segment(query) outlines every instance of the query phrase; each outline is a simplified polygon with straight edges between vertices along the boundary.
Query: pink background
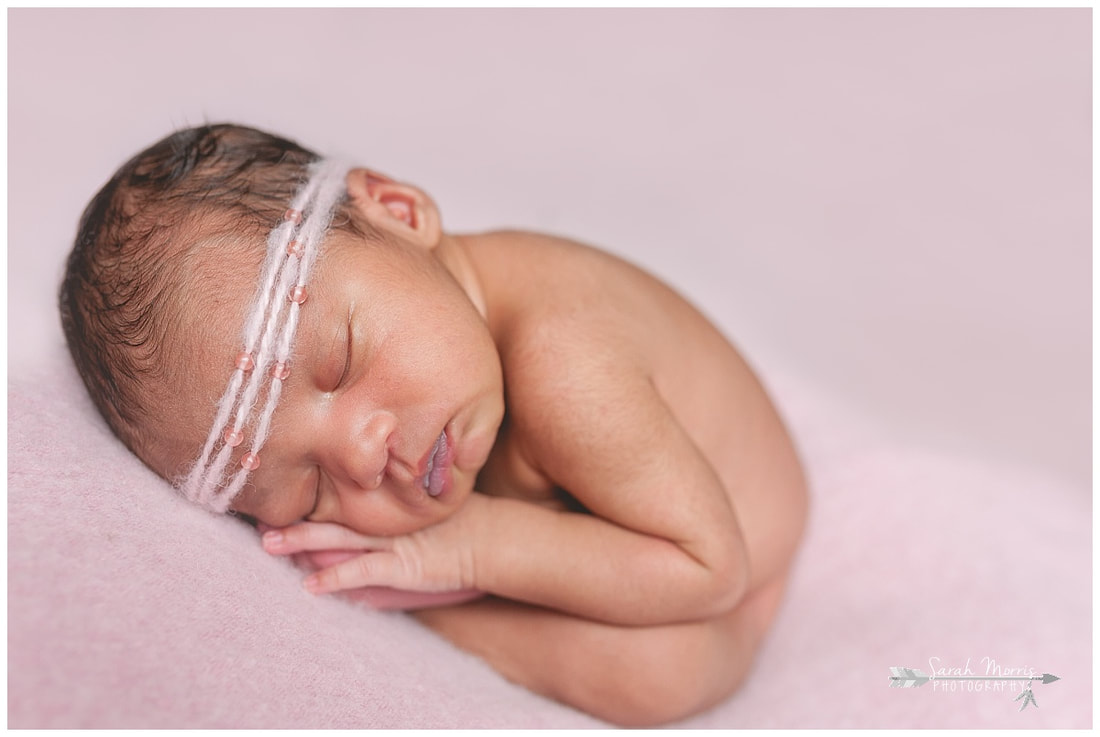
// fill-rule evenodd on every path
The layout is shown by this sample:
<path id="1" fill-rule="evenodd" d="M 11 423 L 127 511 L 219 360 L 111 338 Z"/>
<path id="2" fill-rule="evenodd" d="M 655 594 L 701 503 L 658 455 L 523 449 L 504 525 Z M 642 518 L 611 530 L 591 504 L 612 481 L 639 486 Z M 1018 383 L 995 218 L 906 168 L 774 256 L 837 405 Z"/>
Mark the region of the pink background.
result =
<path id="1" fill-rule="evenodd" d="M 692 297 L 763 368 L 772 361 L 801 373 L 878 418 L 901 440 L 960 453 L 1042 466 L 1080 485 L 1091 485 L 1091 88 L 1091 12 L 1087 9 L 1049 10 L 231 10 L 14 10 L 9 11 L 9 347 L 12 372 L 29 368 L 61 342 L 54 304 L 56 287 L 79 213 L 96 188 L 130 155 L 178 126 L 225 119 L 270 128 L 326 152 L 346 155 L 422 186 L 436 197 L 451 230 L 516 226 L 571 235 L 624 255 L 658 273 Z"/>
<path id="2" fill-rule="evenodd" d="M 9 11 L 9 717 L 12 726 L 483 727 L 601 726 L 591 718 L 518 689 L 405 618 L 303 594 L 298 571 L 259 552 L 253 531 L 184 504 L 112 439 L 84 397 L 65 355 L 53 302 L 79 213 L 95 189 L 130 155 L 178 126 L 227 119 L 269 128 L 323 151 L 353 157 L 429 190 L 454 231 L 511 226 L 559 232 L 602 246 L 650 268 L 693 298 L 742 348 L 772 390 L 804 453 L 814 499 L 810 528 L 786 605 L 744 690 L 686 727 L 1086 727 L 1091 725 L 1091 10 L 707 11 L 445 10 L 13 10 Z M 954 666 L 986 656 L 1055 673 L 1063 681 L 1035 689 L 1041 708 L 1019 712 L 1009 698 L 886 688 L 889 666 L 925 668 L 933 655 Z"/>

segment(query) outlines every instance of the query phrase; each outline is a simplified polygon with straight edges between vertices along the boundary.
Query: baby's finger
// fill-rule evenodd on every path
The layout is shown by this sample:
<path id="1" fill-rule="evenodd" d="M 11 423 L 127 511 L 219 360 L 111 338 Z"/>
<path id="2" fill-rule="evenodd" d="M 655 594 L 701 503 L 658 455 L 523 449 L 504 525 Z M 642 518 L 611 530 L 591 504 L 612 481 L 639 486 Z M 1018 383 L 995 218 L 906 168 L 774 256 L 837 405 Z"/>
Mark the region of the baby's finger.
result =
<path id="1" fill-rule="evenodd" d="M 365 536 L 341 525 L 325 523 L 316 523 L 304 522 L 279 530 L 269 530 L 263 534 L 262 541 L 265 550 L 271 553 L 283 555 L 313 550 L 349 549 L 354 550 L 369 550 L 386 549 L 391 544 L 387 538 Z"/>
<path id="2" fill-rule="evenodd" d="M 400 574 L 400 566 L 395 555 L 384 552 L 366 553 L 344 562 L 315 572 L 304 580 L 303 585 L 310 593 L 321 594 L 369 586 L 384 586 L 398 588 L 408 584 Z"/>
<path id="3" fill-rule="evenodd" d="M 304 559 L 308 568 L 313 571 L 333 566 L 363 554 L 361 550 L 324 550 L 320 551 L 309 551 L 297 554 L 296 559 Z"/>

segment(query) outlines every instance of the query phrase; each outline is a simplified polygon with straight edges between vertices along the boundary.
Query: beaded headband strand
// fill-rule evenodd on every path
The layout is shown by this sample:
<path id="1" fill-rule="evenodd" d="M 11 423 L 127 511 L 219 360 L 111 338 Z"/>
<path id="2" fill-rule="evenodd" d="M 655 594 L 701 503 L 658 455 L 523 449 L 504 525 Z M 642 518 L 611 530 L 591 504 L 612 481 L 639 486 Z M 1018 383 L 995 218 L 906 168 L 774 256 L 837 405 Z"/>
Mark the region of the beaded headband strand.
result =
<path id="1" fill-rule="evenodd" d="M 249 472 L 260 466 L 259 454 L 267 438 L 283 384 L 290 374 L 288 363 L 302 306 L 307 296 L 305 285 L 337 205 L 345 193 L 346 164 L 325 158 L 310 165 L 310 178 L 297 192 L 282 220 L 270 233 L 260 282 L 245 323 L 242 352 L 237 357 L 232 378 L 219 402 L 215 420 L 199 458 L 177 489 L 190 500 L 218 513 L 225 512 L 246 481 Z M 266 385 L 266 397 L 247 452 L 240 458 L 239 467 L 229 465 L 234 448 L 245 442 L 245 430 Z"/>

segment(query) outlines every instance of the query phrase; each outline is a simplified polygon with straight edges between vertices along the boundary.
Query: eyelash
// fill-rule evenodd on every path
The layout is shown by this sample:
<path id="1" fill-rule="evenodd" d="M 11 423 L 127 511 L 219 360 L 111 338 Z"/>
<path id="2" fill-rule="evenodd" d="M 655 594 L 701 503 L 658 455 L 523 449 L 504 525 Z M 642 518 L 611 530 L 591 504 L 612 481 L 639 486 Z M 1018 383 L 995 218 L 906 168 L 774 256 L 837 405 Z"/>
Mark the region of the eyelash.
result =
<path id="1" fill-rule="evenodd" d="M 352 362 L 353 338 L 350 316 L 347 328 L 348 334 L 346 358 L 343 371 L 337 384 L 337 388 L 341 387 L 347 378 L 351 368 Z"/>
<path id="2" fill-rule="evenodd" d="M 321 496 L 322 473 L 319 465 L 317 468 L 317 480 L 312 507 L 308 513 L 302 518 L 308 522 L 312 516 L 317 512 Z"/>

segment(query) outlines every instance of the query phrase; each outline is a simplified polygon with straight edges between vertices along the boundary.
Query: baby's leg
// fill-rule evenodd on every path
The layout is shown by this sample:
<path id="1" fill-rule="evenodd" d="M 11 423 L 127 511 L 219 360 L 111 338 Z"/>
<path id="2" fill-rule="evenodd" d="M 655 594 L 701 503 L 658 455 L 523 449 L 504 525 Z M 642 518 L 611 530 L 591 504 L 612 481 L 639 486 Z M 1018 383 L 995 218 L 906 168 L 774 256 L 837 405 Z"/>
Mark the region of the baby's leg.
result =
<path id="1" fill-rule="evenodd" d="M 491 597 L 461 606 L 421 611 L 413 615 L 461 648 L 482 657 L 507 678 L 530 689 L 611 722 L 628 726 L 649 726 L 683 718 L 720 702 L 742 684 L 760 643 L 775 616 L 786 578 L 767 583 L 748 596 L 733 612 L 712 620 L 663 626 L 630 628 L 590 621 L 553 611 Z"/>

